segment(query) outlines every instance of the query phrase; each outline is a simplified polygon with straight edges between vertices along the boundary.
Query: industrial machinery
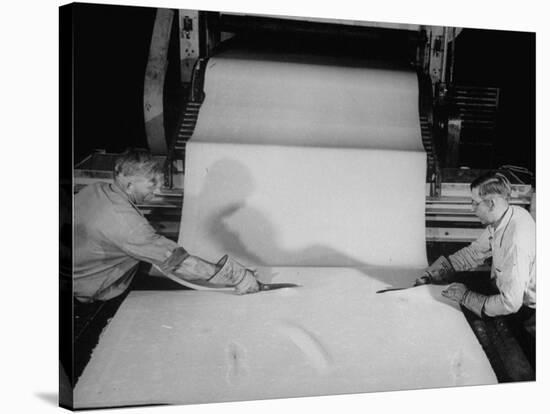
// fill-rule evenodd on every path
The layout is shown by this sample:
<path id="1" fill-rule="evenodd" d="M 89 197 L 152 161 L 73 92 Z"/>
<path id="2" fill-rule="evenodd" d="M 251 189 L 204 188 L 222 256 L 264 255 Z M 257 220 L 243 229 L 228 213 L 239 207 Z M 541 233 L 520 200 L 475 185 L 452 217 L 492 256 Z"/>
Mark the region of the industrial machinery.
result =
<path id="1" fill-rule="evenodd" d="M 166 167 L 166 186 L 152 206 L 144 206 L 145 212 L 168 211 L 164 206 L 181 206 L 186 141 L 192 136 L 204 95 L 203 88 L 205 70 L 208 59 L 219 51 L 245 43 L 247 49 L 278 49 L 291 47 L 295 50 L 344 56 L 349 55 L 388 61 L 392 64 L 409 66 L 417 70 L 419 89 L 419 119 L 424 147 L 427 154 L 426 199 L 426 239 L 431 260 L 440 253 L 440 243 L 450 243 L 453 249 L 476 238 L 481 230 L 481 225 L 471 211 L 469 184 L 474 178 L 486 170 L 466 168 L 460 162 L 460 154 L 474 151 L 482 153 L 487 162 L 491 162 L 492 146 L 496 132 L 496 118 L 499 102 L 499 88 L 459 85 L 453 83 L 455 41 L 463 29 L 449 27 L 296 17 L 289 17 L 189 10 L 180 10 L 176 12 L 179 47 L 179 69 L 181 84 L 188 98 L 178 104 L 179 118 L 173 136 L 167 137 L 168 149 L 166 154 L 157 154 Z M 75 167 L 75 191 L 82 185 L 98 179 L 109 179 L 114 155 L 94 153 Z M 511 203 L 529 208 L 533 197 L 532 173 L 512 166 L 501 170 L 511 180 L 513 191 Z M 166 221 L 161 214 L 162 228 L 172 235 L 177 234 L 177 222 Z"/>
<path id="2" fill-rule="evenodd" d="M 496 127 L 496 116 L 499 100 L 499 88 L 453 84 L 455 38 L 461 33 L 461 28 L 353 21 L 221 13 L 180 10 L 178 16 L 182 83 L 188 85 L 189 95 L 167 155 L 168 187 L 181 187 L 186 142 L 192 136 L 203 97 L 204 72 L 208 58 L 218 50 L 244 39 L 248 42 L 247 47 L 260 47 L 276 48 L 287 39 L 299 39 L 300 46 L 326 51 L 332 47 L 340 54 L 351 53 L 408 64 L 417 70 L 419 82 L 419 117 L 423 143 L 427 154 L 426 201 L 426 239 L 429 246 L 434 247 L 433 243 L 466 243 L 475 239 L 481 231 L 481 225 L 471 211 L 469 182 L 486 170 L 461 168 L 459 155 L 461 151 L 486 151 L 489 163 Z M 529 208 L 532 196 L 531 178 L 528 171 L 511 167 L 500 170 L 509 178 L 513 189 L 511 203 Z"/>
<path id="3" fill-rule="evenodd" d="M 427 155 L 425 198 L 426 243 L 428 260 L 431 264 L 438 256 L 452 253 L 476 239 L 484 229 L 471 208 L 470 184 L 477 176 L 489 171 L 493 164 L 492 153 L 497 131 L 496 126 L 500 92 L 498 88 L 455 84 L 453 78 L 455 41 L 461 32 L 460 28 L 313 19 L 302 19 L 222 13 L 205 13 L 187 10 L 179 10 L 182 82 L 189 85 L 189 99 L 186 103 L 167 155 L 168 187 L 182 187 L 186 142 L 192 137 L 204 96 L 203 87 L 205 70 L 208 59 L 221 49 L 244 38 L 248 41 L 247 47 L 264 47 L 277 49 L 282 42 L 296 41 L 297 46 L 320 52 L 330 52 L 385 60 L 395 64 L 405 64 L 417 71 L 419 92 L 419 121 L 423 145 Z M 500 317 L 482 321 L 465 311 L 466 317 L 488 357 L 500 381 L 532 380 L 534 374 L 521 346 L 516 341 L 505 323 Z M 512 188 L 511 203 L 534 211 L 533 175 L 524 168 L 505 165 L 497 169 L 509 178 Z M 487 164 L 475 165 L 464 165 L 462 155 L 472 153 L 480 154 Z M 488 275 L 489 263 L 475 269 L 479 280 Z"/>
<path id="4" fill-rule="evenodd" d="M 177 14 L 181 83 L 189 96 L 181 105 L 180 116 L 173 136 L 168 137 L 168 153 L 159 155 L 159 159 L 166 164 L 166 186 L 153 202 L 139 207 L 161 234 L 177 239 L 183 196 L 183 178 L 186 143 L 193 134 L 204 97 L 203 86 L 207 60 L 219 51 L 243 41 L 251 48 L 279 48 L 283 44 L 287 47 L 292 39 L 301 39 L 290 47 L 344 55 L 370 56 L 396 64 L 412 67 L 417 71 L 419 90 L 419 120 L 424 147 L 427 155 L 426 196 L 426 239 L 429 263 L 441 254 L 448 253 L 476 239 L 482 229 L 481 224 L 472 212 L 469 185 L 474 178 L 486 170 L 466 168 L 460 163 L 460 151 L 486 151 L 490 155 L 496 131 L 496 115 L 499 103 L 499 88 L 454 84 L 453 77 L 455 39 L 462 33 L 460 28 L 355 21 L 251 15 L 240 13 L 226 13 L 179 10 Z M 496 320 L 480 328 L 480 321 L 470 321 L 501 380 L 529 379 L 533 375 L 531 371 L 514 372 L 520 365 L 503 367 L 499 350 L 494 347 L 495 341 L 505 341 L 504 347 L 511 353 L 514 347 L 505 334 L 505 328 Z M 75 167 L 75 192 L 83 185 L 94 181 L 112 179 L 113 154 L 95 153 Z M 533 176 L 529 171 L 511 166 L 504 166 L 499 169 L 510 179 L 513 191 L 511 203 L 533 209 Z M 495 336 L 487 339 L 483 335 Z"/>

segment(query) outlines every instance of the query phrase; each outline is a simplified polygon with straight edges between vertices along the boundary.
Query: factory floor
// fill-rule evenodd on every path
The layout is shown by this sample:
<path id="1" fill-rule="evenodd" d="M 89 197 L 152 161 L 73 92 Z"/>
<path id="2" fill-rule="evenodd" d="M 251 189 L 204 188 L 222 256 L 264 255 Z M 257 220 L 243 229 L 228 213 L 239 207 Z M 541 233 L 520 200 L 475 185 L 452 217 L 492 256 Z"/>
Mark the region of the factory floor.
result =
<path id="1" fill-rule="evenodd" d="M 466 309 L 463 309 L 464 315 L 483 348 L 490 362 L 499 382 L 535 381 L 535 351 L 534 342 L 529 335 L 519 329 L 509 317 L 485 318 L 481 319 Z M 74 385 L 78 380 L 89 360 L 92 352 L 99 340 L 101 333 L 115 314 L 120 305 L 131 290 L 169 290 L 186 289 L 181 286 L 163 277 L 148 276 L 150 265 L 142 264 L 129 290 L 121 296 L 106 302 L 86 305 L 76 304 L 74 310 Z M 488 276 L 487 272 L 469 273 L 463 276 L 463 282 L 473 289 L 483 291 Z"/>

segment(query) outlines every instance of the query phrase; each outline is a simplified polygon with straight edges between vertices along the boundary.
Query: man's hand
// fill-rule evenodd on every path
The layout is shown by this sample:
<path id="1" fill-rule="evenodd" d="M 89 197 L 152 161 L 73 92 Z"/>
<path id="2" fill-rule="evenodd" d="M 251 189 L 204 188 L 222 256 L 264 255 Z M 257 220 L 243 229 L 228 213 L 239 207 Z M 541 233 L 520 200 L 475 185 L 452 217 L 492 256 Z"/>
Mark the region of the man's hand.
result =
<path id="1" fill-rule="evenodd" d="M 425 274 L 415 280 L 414 286 L 418 286 L 433 283 L 429 274 L 425 273 Z"/>
<path id="2" fill-rule="evenodd" d="M 209 280 L 211 283 L 235 286 L 237 293 L 240 294 L 257 292 L 260 288 L 257 280 L 256 279 L 256 271 L 248 269 L 236 261 L 226 255 L 218 262 L 216 266 L 218 270 Z"/>
<path id="3" fill-rule="evenodd" d="M 484 305 L 487 299 L 487 296 L 470 290 L 462 283 L 452 283 L 449 287 L 442 291 L 442 295 L 457 302 L 477 315 L 478 317 L 482 317 L 484 313 Z"/>
<path id="4" fill-rule="evenodd" d="M 256 272 L 249 269 L 247 269 L 245 275 L 245 276 L 241 282 L 235 286 L 236 291 L 239 295 L 244 294 L 253 293 L 259 291 L 260 287 L 256 277 Z"/>
<path id="5" fill-rule="evenodd" d="M 468 291 L 467 287 L 461 283 L 453 283 L 444 290 L 442 291 L 442 295 L 454 301 L 459 303 L 463 303 L 463 301 Z"/>
<path id="6" fill-rule="evenodd" d="M 436 260 L 426 269 L 424 273 L 421 277 L 416 279 L 415 286 L 431 283 L 438 284 L 442 284 L 449 283 L 454 275 L 455 271 L 450 261 L 444 256 L 441 256 Z"/>

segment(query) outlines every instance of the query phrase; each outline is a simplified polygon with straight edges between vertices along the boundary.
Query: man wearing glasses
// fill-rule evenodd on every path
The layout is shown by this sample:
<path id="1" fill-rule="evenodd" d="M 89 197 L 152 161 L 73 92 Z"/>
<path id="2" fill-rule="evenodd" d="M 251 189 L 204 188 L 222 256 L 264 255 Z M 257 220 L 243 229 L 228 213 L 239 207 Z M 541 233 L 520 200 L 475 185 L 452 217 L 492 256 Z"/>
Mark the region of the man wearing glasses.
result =
<path id="1" fill-rule="evenodd" d="M 427 268 L 423 276 L 417 279 L 416 284 L 436 283 L 443 284 L 452 282 L 455 273 L 473 269 L 484 263 L 486 259 L 492 258 L 491 279 L 495 294 L 486 295 L 472 291 L 461 283 L 453 283 L 443 291 L 442 295 L 461 304 L 480 317 L 516 314 L 525 329 L 530 335 L 535 336 L 536 283 L 536 258 L 535 223 L 528 211 L 523 208 L 509 205 L 511 189 L 508 179 L 500 173 L 490 173 L 476 179 L 471 183 L 472 209 L 475 214 L 486 227 L 478 239 L 466 247 L 447 257 L 441 256 L 432 265 Z"/>

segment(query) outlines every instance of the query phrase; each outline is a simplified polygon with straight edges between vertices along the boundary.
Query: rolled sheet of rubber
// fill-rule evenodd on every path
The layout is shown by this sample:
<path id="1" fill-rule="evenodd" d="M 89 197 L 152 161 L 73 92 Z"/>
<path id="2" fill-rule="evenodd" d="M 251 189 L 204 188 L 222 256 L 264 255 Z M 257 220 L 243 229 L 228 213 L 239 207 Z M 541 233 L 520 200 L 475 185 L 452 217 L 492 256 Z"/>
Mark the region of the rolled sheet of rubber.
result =
<path id="1" fill-rule="evenodd" d="M 416 273 L 410 269 L 388 268 L 283 267 L 258 269 L 264 274 L 278 273 L 270 282 L 294 282 L 302 286 L 240 296 L 230 292 L 190 291 L 136 291 L 129 294 L 102 335 L 90 361 L 75 387 L 75 405 L 80 408 L 148 404 L 197 403 L 428 388 L 498 383 L 496 377 L 482 348 L 457 304 L 440 297 L 444 286 L 426 285 L 402 291 L 375 294 L 387 285 L 413 284 Z"/>
<path id="2" fill-rule="evenodd" d="M 229 53 L 209 60 L 205 76 L 205 98 L 200 110 L 195 131 L 186 148 L 184 192 L 185 196 L 179 242 L 194 254 L 214 260 L 226 254 L 245 264 L 288 266 L 362 266 L 366 265 L 425 266 L 425 193 L 426 155 L 422 146 L 418 110 L 418 80 L 415 72 L 363 67 L 356 62 L 354 66 L 339 66 L 333 61 L 308 61 L 303 57 L 279 59 L 274 55 L 249 58 Z"/>

